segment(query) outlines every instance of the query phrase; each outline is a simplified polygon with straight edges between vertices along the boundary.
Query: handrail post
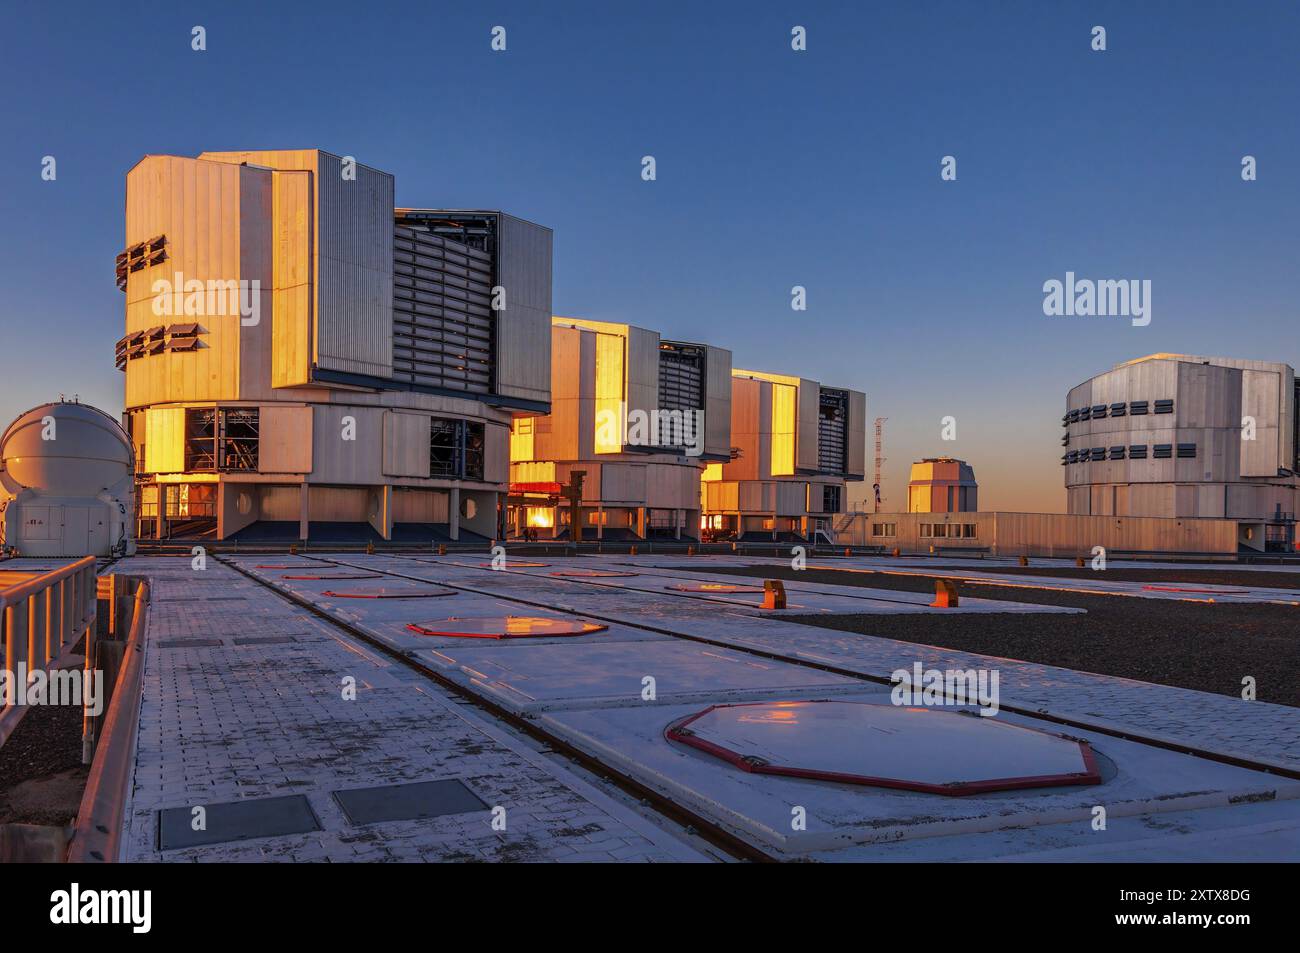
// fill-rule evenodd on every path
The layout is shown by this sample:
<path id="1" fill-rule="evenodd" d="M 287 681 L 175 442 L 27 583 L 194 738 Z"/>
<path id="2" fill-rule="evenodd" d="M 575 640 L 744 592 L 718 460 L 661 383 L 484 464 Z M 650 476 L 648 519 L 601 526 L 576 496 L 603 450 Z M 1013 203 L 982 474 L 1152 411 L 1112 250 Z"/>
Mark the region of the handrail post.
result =
<path id="1" fill-rule="evenodd" d="M 16 705 L 19 689 L 18 680 L 27 678 L 20 670 L 20 665 L 25 662 L 30 671 L 30 661 L 25 658 L 28 646 L 27 600 L 21 599 L 8 605 L 5 611 L 5 645 L 6 655 L 5 664 L 11 673 L 11 695 L 9 705 Z"/>

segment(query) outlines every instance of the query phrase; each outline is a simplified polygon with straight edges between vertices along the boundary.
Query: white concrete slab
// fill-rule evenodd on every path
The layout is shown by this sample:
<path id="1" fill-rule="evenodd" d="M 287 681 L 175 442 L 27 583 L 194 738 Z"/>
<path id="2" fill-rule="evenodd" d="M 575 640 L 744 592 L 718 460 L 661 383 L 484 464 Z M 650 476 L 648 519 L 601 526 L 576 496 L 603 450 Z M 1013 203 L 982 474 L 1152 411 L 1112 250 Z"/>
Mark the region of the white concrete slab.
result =
<path id="1" fill-rule="evenodd" d="M 1300 798 L 1300 783 L 1104 736 L 1078 732 L 1108 764 L 1103 784 L 993 793 L 954 798 L 939 795 L 748 773 L 710 756 L 664 739 L 665 726 L 693 711 L 689 705 L 653 709 L 624 707 L 596 712 L 580 710 L 550 712 L 541 718 L 544 724 L 586 750 L 615 763 L 650 786 L 714 817 L 718 822 L 789 856 L 832 850 L 860 843 L 876 844 L 1058 824 L 1090 825 L 1094 807 L 1105 806 L 1108 816 L 1119 817 L 1223 807 L 1254 801 Z M 889 705 L 888 694 L 860 695 L 860 700 Z M 997 716 L 1012 724 L 1028 724 L 1030 720 L 1004 714 Z M 806 830 L 798 830 L 791 821 L 806 818 Z"/>

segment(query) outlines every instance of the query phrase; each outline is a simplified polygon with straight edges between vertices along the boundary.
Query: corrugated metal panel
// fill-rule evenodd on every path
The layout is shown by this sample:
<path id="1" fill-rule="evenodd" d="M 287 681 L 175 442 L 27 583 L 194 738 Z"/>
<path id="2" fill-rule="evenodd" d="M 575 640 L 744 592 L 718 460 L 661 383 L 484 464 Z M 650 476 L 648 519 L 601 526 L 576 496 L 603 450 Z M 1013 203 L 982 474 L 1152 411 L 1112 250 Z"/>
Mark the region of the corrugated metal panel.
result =
<path id="1" fill-rule="evenodd" d="M 430 415 L 385 411 L 383 415 L 383 473 L 388 476 L 428 478 L 430 474 Z"/>
<path id="2" fill-rule="evenodd" d="M 709 346 L 706 350 L 705 368 L 706 372 L 706 391 L 705 396 L 706 426 L 705 453 L 712 455 L 729 455 L 731 445 L 732 353 L 726 349 Z"/>
<path id="3" fill-rule="evenodd" d="M 382 377 L 392 377 L 393 299 L 393 236 L 394 180 L 391 175 L 358 165 L 355 180 L 342 179 L 340 158 L 321 152 L 317 177 L 317 313 L 314 359 L 321 368 Z"/>
<path id="4" fill-rule="evenodd" d="M 264 405 L 260 406 L 259 421 L 259 449 L 258 470 L 262 473 L 310 473 L 312 468 L 312 451 L 313 409 L 308 406 Z"/>
<path id="5" fill-rule="evenodd" d="M 638 505 L 646 499 L 646 467 L 638 465 L 606 463 L 602 465 L 601 500 L 608 503 Z"/>
<path id="6" fill-rule="evenodd" d="M 497 393 L 506 396 L 542 401 L 550 400 L 550 361 L 552 302 L 552 233 L 550 229 L 503 214 L 500 218 L 497 273 L 499 283 L 507 290 L 506 310 L 497 313 Z"/>
<path id="7" fill-rule="evenodd" d="M 866 396 L 862 392 L 849 390 L 848 448 L 847 453 L 847 475 L 851 478 L 864 478 L 866 471 Z"/>
<path id="8" fill-rule="evenodd" d="M 127 174 L 126 203 L 126 245 L 164 235 L 167 260 L 128 275 L 126 286 L 126 333 L 132 333 L 187 320 L 200 323 L 202 348 L 185 352 L 165 351 L 128 360 L 125 367 L 125 407 L 130 408 L 169 401 L 239 399 L 239 354 L 240 328 L 237 299 L 233 313 L 186 315 L 185 281 L 238 282 L 242 276 L 239 244 L 242 182 L 250 172 L 237 167 L 174 156 L 150 156 L 142 160 Z M 155 282 L 165 279 L 172 293 L 166 299 L 171 315 L 155 313 Z M 201 305 L 205 313 L 209 309 L 206 294 Z"/>
<path id="9" fill-rule="evenodd" d="M 274 275 L 272 347 L 273 355 L 271 384 L 275 387 L 302 385 L 310 380 L 312 310 L 313 304 L 314 217 L 311 173 L 289 171 L 273 173 L 274 237 Z"/>
<path id="10" fill-rule="evenodd" d="M 1245 369 L 1242 373 L 1241 388 L 1242 415 L 1254 416 L 1256 423 L 1256 437 L 1254 441 L 1242 440 L 1240 474 L 1247 477 L 1276 477 L 1279 466 L 1288 467 L 1280 452 L 1282 432 L 1278 409 L 1281 402 L 1281 381 L 1279 373 Z"/>
<path id="11" fill-rule="evenodd" d="M 152 407 L 147 409 L 145 420 L 146 425 L 145 446 L 147 471 L 153 473 L 175 473 L 184 471 L 185 409 L 176 407 Z"/>
<path id="12" fill-rule="evenodd" d="M 801 378 L 798 387 L 798 433 L 796 443 L 796 466 L 798 470 L 818 470 L 818 442 L 820 387 L 817 382 Z"/>
<path id="13" fill-rule="evenodd" d="M 485 427 L 484 468 L 484 482 L 502 484 L 509 481 L 509 429 L 505 426 L 488 422 Z"/>
<path id="14" fill-rule="evenodd" d="M 763 453 L 759 432 L 763 391 L 771 386 L 759 381 L 743 378 L 733 378 L 732 383 L 730 443 L 736 450 L 739 456 L 723 465 L 723 480 L 754 480 L 766 473 L 766 458 Z"/>

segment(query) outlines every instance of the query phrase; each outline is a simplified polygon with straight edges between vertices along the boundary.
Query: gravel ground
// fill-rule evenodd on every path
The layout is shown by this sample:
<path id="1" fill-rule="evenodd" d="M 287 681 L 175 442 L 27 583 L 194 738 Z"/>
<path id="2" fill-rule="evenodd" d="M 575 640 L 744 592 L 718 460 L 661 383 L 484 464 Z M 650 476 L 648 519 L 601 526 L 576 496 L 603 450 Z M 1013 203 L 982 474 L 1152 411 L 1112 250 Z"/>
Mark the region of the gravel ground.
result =
<path id="1" fill-rule="evenodd" d="M 83 716 L 80 706 L 38 705 L 28 711 L 15 731 L 0 748 L 0 823 L 8 822 L 53 825 L 70 823 L 75 818 L 90 767 L 81 764 Z M 83 651 L 84 637 L 70 651 Z"/>
<path id="2" fill-rule="evenodd" d="M 82 711 L 78 706 L 33 706 L 0 750 L 0 821 L 55 825 L 68 823 L 76 816 L 79 800 L 89 769 L 81 764 Z"/>
<path id="3" fill-rule="evenodd" d="M 1013 566 L 984 569 L 980 571 L 1043 577 L 1100 579 L 1128 582 L 1212 584 L 1243 587 L 1300 589 L 1300 573 L 1283 571 L 1226 569 L 1221 570 L 1179 569 L 1156 569 L 1109 568 L 1105 570 L 1095 571 L 1088 568 L 1060 567 L 1026 567 Z"/>
<path id="4" fill-rule="evenodd" d="M 1243 676 L 1254 676 L 1259 700 L 1300 708 L 1300 610 L 1290 606 L 1195 603 L 998 587 L 962 582 L 958 595 L 1086 609 L 1087 616 L 1017 614 L 893 615 L 883 614 L 790 616 L 791 621 L 937 646 L 1239 697 Z M 934 593 L 933 577 L 854 573 L 829 570 L 794 571 L 786 567 L 759 566 L 733 569 L 709 567 L 713 573 L 882 589 Z"/>

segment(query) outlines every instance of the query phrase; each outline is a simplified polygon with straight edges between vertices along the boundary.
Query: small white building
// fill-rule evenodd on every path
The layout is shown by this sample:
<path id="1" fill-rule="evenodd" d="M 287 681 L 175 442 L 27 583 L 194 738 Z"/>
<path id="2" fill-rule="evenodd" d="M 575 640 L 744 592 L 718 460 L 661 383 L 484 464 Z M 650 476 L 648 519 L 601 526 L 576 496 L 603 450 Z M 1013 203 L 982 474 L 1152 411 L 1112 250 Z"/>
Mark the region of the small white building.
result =
<path id="1" fill-rule="evenodd" d="M 76 558 L 133 554 L 133 503 L 134 459 L 129 436 L 112 417 L 93 407 L 74 402 L 43 404 L 21 415 L 0 435 L 0 549 L 28 557 Z"/>

